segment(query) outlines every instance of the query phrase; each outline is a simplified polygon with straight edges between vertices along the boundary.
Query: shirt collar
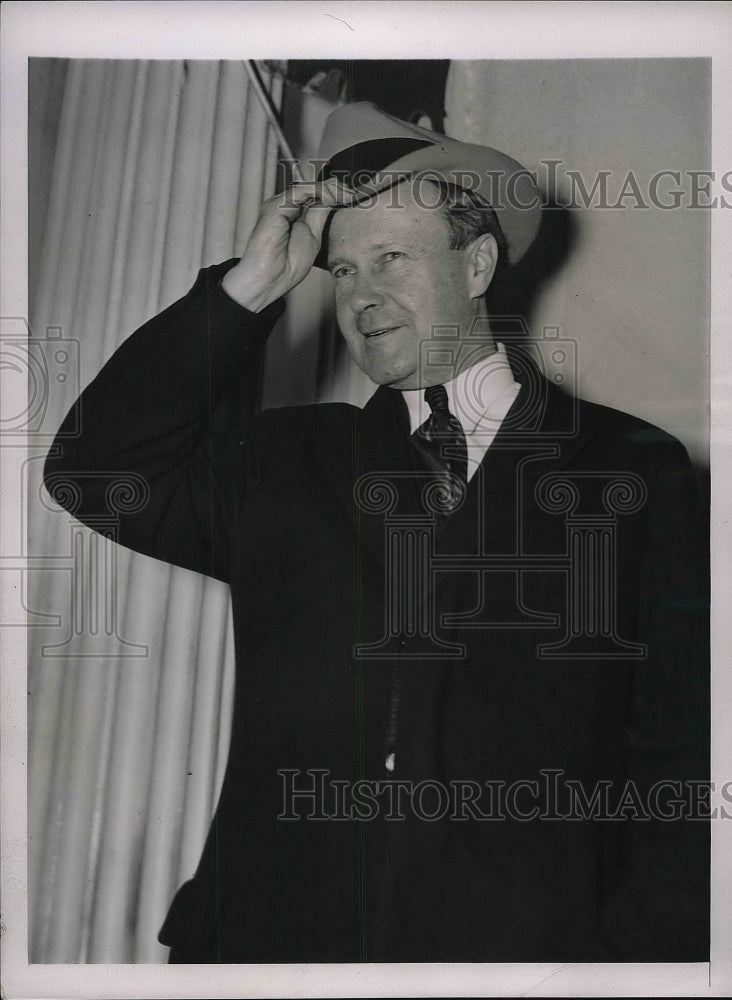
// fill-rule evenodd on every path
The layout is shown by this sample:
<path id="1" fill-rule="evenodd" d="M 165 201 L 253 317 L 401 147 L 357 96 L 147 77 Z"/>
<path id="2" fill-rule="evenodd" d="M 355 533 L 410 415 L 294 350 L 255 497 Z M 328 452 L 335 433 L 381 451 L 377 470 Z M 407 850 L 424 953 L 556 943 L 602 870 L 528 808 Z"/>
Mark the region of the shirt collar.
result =
<path id="1" fill-rule="evenodd" d="M 496 351 L 488 357 L 482 359 L 453 379 L 445 383 L 451 413 L 459 419 L 466 434 L 470 434 L 481 422 L 494 405 L 516 384 L 503 343 L 498 343 Z M 429 417 L 430 409 L 424 398 L 424 388 L 402 391 L 409 413 L 411 434 Z"/>

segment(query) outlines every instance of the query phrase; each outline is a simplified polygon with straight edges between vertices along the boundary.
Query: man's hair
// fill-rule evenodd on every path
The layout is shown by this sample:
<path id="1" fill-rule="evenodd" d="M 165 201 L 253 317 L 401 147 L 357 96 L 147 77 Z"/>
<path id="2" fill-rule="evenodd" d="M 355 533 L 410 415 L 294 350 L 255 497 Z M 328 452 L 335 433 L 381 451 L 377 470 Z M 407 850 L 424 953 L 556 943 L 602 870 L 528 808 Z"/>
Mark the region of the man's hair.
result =
<path id="1" fill-rule="evenodd" d="M 492 234 L 497 242 L 498 253 L 497 272 L 505 267 L 508 261 L 508 248 L 507 241 L 494 210 L 483 198 L 471 191 L 462 188 L 452 183 L 429 177 L 429 180 L 441 193 L 440 206 L 446 217 L 451 229 L 451 249 L 463 249 L 483 234 Z"/>

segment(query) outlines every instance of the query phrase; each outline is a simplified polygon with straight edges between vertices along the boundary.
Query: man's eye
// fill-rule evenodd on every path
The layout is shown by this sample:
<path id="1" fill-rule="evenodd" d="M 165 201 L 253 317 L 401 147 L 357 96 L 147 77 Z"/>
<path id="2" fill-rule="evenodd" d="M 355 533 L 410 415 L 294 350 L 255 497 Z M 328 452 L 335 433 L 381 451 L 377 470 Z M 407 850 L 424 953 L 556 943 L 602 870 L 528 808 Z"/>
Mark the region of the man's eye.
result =
<path id="1" fill-rule="evenodd" d="M 386 262 L 390 262 L 403 256 L 402 252 L 396 251 L 389 251 L 384 254 L 382 259 Z"/>
<path id="2" fill-rule="evenodd" d="M 334 278 L 340 278 L 352 273 L 350 268 L 343 266 L 345 267 L 338 267 L 332 270 L 331 273 Z"/>

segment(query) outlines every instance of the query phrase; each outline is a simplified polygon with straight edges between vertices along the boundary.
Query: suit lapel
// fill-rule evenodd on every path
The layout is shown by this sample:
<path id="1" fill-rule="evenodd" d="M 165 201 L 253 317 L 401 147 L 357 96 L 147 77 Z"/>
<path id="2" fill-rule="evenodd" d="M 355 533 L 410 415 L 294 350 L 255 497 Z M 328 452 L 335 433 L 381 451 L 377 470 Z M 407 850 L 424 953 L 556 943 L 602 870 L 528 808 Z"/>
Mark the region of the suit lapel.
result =
<path id="1" fill-rule="evenodd" d="M 316 436 L 316 449 L 319 471 L 327 486 L 325 493 L 345 512 L 353 523 L 357 547 L 361 554 L 377 561 L 379 567 L 384 566 L 385 522 L 388 518 L 418 516 L 421 511 L 413 454 L 409 446 L 410 427 L 408 411 L 402 395 L 399 391 L 380 386 L 362 410 L 348 406 L 350 426 L 336 420 L 319 430 Z"/>
<path id="2" fill-rule="evenodd" d="M 363 409 L 359 423 L 359 479 L 356 485 L 356 505 L 362 528 L 362 537 L 366 547 L 383 566 L 385 550 L 385 522 L 396 518 L 405 519 L 420 517 L 423 512 L 419 501 L 420 477 L 426 478 L 416 467 L 414 452 L 409 446 L 410 426 L 408 410 L 401 392 L 381 386 Z"/>

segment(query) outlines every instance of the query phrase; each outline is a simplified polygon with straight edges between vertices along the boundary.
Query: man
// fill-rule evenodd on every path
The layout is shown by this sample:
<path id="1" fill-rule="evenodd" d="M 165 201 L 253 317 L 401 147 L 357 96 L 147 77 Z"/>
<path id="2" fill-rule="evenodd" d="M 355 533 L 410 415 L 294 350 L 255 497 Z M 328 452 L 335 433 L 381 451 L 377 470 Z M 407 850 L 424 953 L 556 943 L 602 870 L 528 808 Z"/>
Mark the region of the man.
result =
<path id="1" fill-rule="evenodd" d="M 539 223 L 538 192 L 519 164 L 493 149 L 469 146 L 386 116 L 370 105 L 349 105 L 331 115 L 323 144 L 327 164 L 319 183 L 298 185 L 265 204 L 242 260 L 203 270 L 190 293 L 131 336 L 83 395 L 83 434 L 47 463 L 47 487 L 74 480 L 81 520 L 103 507 L 109 472 L 137 472 L 149 485 L 149 501 L 123 518 L 119 541 L 144 553 L 227 581 L 232 589 L 237 676 L 230 758 L 217 810 L 196 876 L 178 892 L 160 935 L 175 962 L 522 961 L 704 960 L 707 947 L 707 828 L 687 791 L 707 776 L 704 586 L 694 481 L 684 449 L 664 432 L 626 414 L 571 399 L 545 380 L 520 352 L 510 366 L 488 323 L 486 295 L 497 271 L 522 257 Z M 281 297 L 325 260 L 333 278 L 338 324 L 353 358 L 379 387 L 362 411 L 342 403 L 254 413 L 258 352 L 282 309 Z"/>

